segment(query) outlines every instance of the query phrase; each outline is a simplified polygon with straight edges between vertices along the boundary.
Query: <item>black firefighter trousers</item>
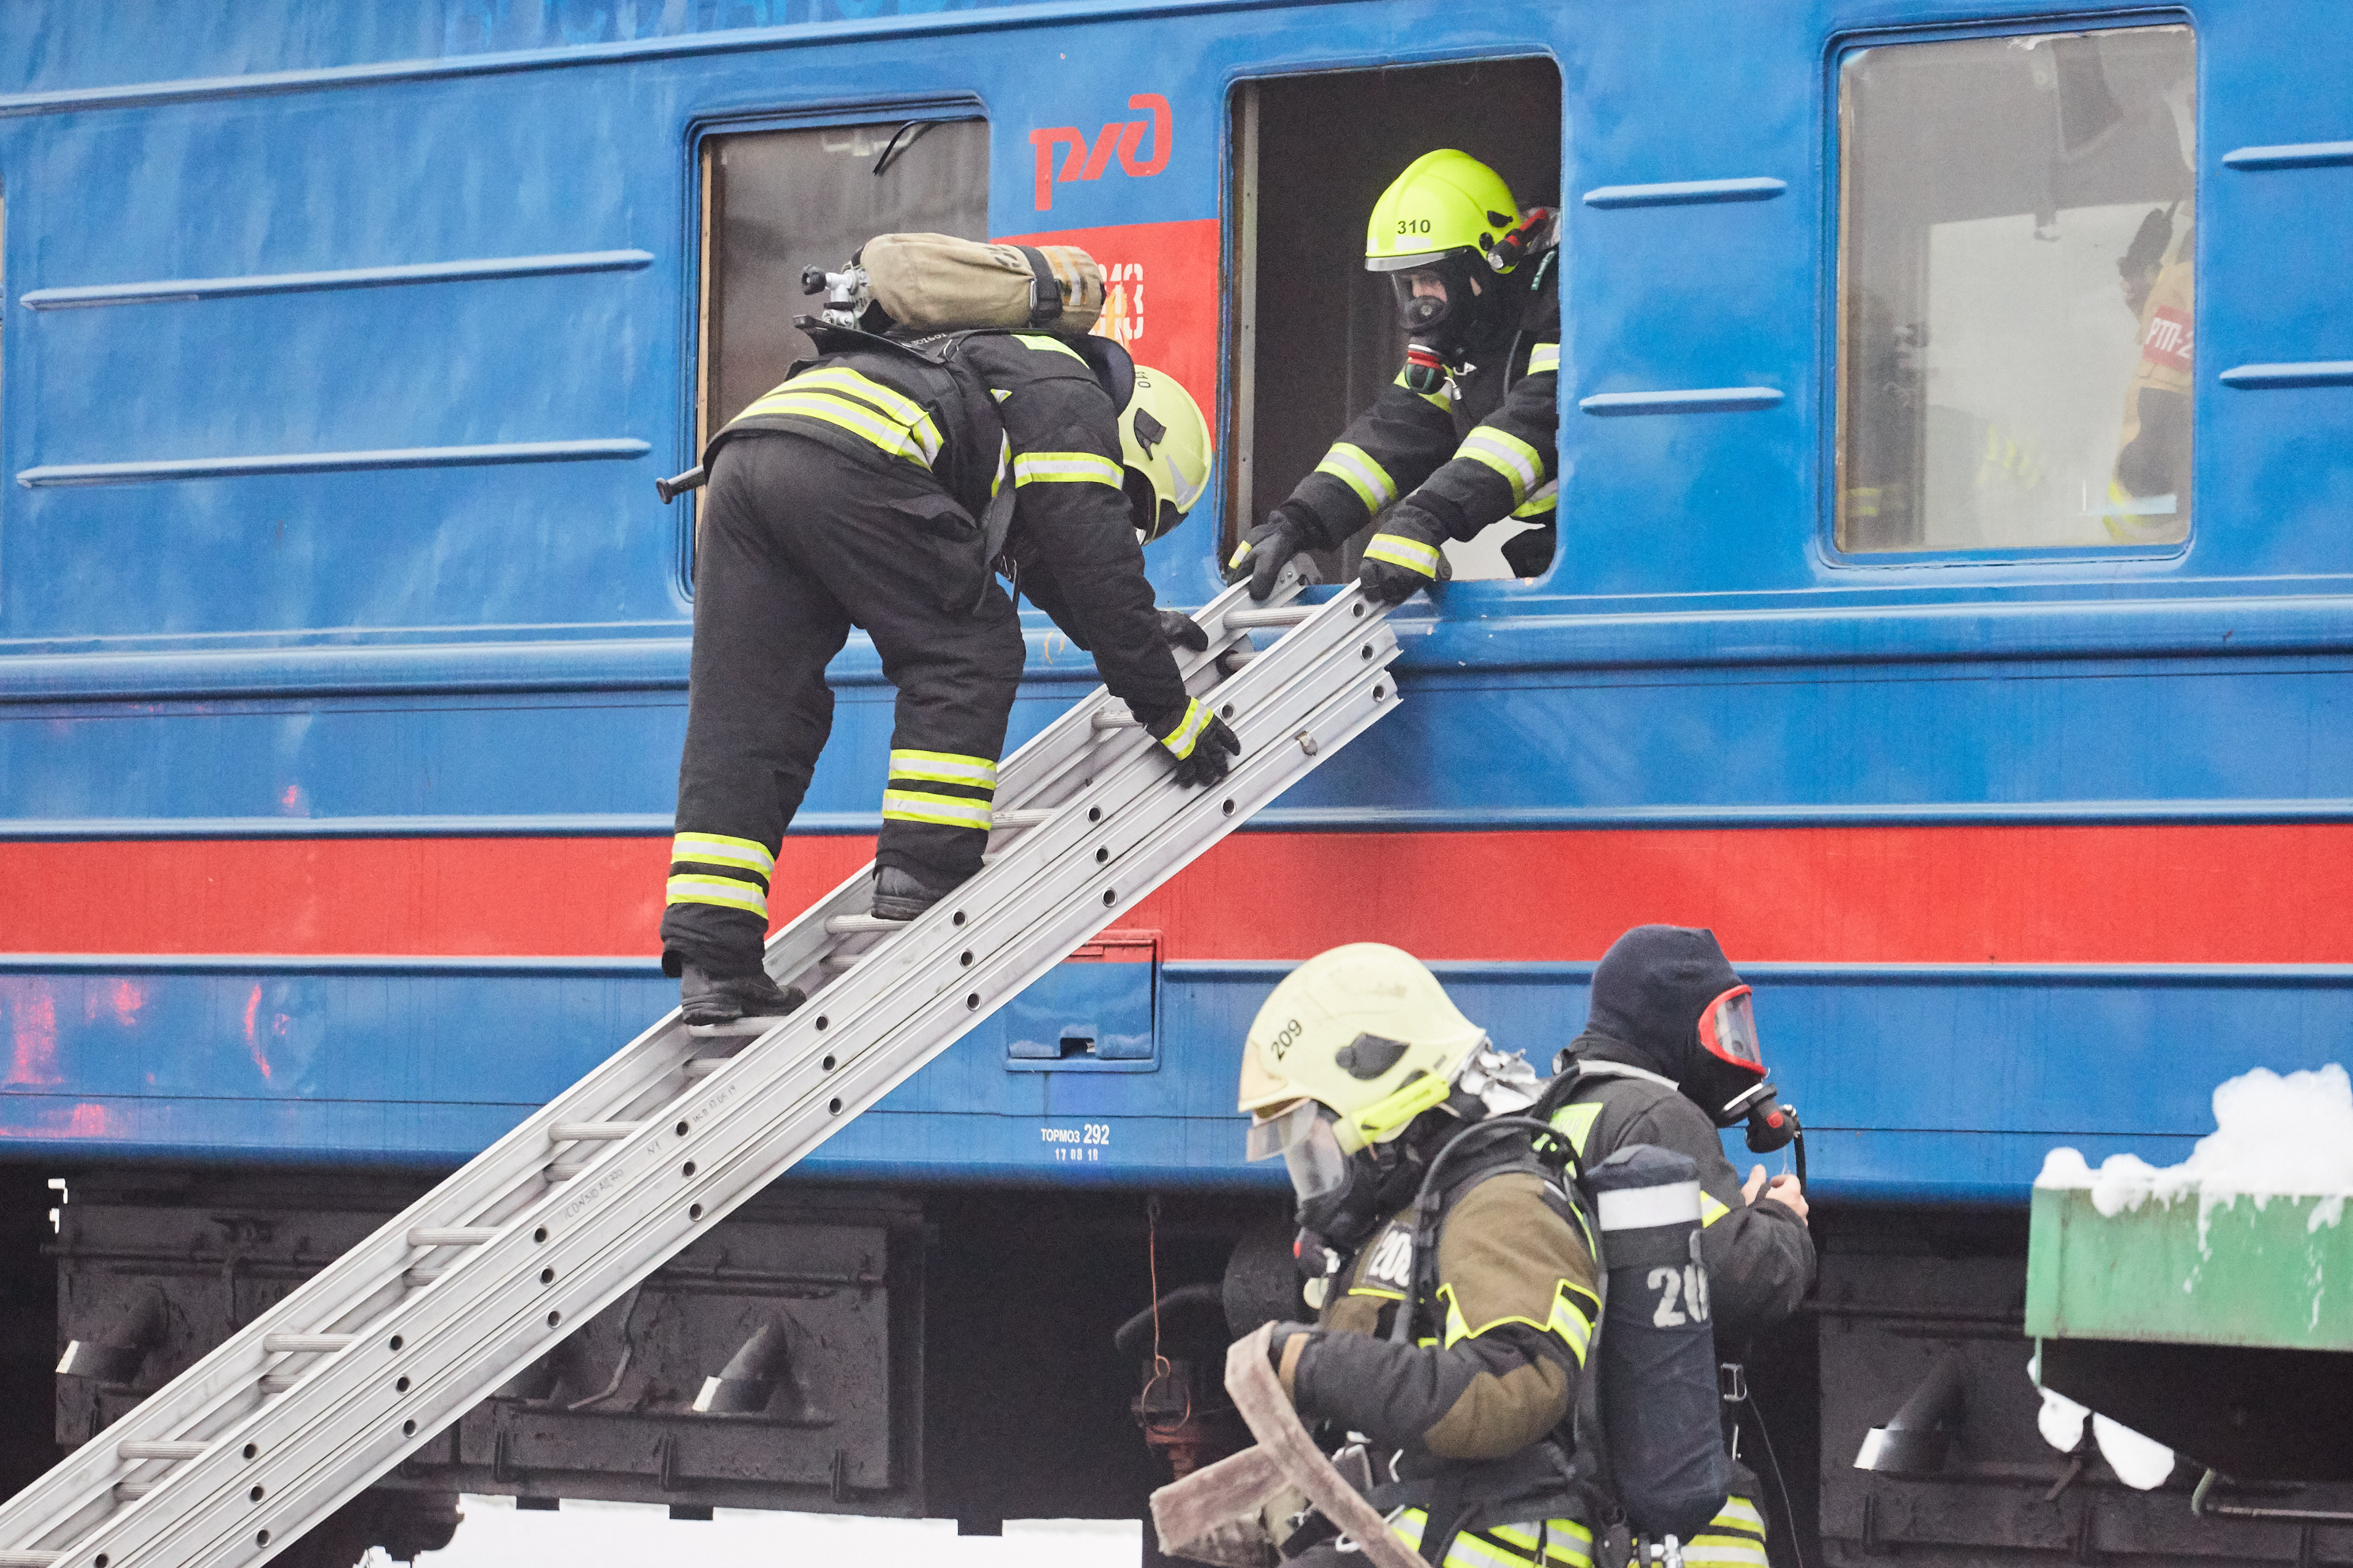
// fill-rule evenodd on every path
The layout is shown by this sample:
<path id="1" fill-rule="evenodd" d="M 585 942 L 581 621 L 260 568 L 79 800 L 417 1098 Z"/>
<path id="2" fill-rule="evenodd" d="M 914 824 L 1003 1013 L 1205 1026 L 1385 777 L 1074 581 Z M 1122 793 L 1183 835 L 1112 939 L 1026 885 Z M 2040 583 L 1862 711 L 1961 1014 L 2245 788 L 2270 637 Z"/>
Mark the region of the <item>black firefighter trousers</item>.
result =
<path id="1" fill-rule="evenodd" d="M 976 524 L 928 475 L 900 460 L 861 461 L 814 439 L 776 432 L 738 435 L 720 448 L 703 497 L 697 556 L 690 696 L 668 900 L 661 926 L 665 968 L 675 974 L 682 962 L 723 978 L 751 974 L 760 964 L 775 860 L 831 728 L 834 700 L 823 672 L 855 625 L 870 633 L 898 699 L 877 859 L 943 892 L 979 869 L 1000 752 L 1026 651 L 1015 606 L 980 558 Z"/>

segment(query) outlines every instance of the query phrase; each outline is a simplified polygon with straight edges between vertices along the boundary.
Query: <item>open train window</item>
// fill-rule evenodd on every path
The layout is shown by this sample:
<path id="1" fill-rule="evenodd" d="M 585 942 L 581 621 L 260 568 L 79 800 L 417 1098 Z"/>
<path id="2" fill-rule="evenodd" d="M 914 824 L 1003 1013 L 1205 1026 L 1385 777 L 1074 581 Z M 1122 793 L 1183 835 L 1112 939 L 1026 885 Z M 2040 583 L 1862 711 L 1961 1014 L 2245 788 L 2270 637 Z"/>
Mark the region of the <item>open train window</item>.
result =
<path id="1" fill-rule="evenodd" d="M 1851 552 L 2171 545 L 2186 539 L 2190 522 L 2196 40 L 2185 25 L 1898 44 L 1854 49 L 1841 59 L 1837 545 Z"/>
<path id="2" fill-rule="evenodd" d="M 1393 384 L 1407 347 L 1388 277 L 1365 269 L 1366 228 L 1375 199 L 1417 156 L 1443 146 L 1467 152 L 1500 173 L 1521 207 L 1556 207 L 1561 169 L 1561 93 L 1558 68 L 1549 58 L 1523 58 L 1312 75 L 1241 83 L 1233 100 L 1233 335 L 1229 344 L 1234 396 L 1229 411 L 1225 552 L 1314 468 L 1349 421 Z M 1511 576 L 1500 546 L 1530 525 L 1506 521 L 1446 550 L 1457 578 Z M 1369 528 L 1320 563 L 1327 581 L 1352 576 Z"/>
<path id="3" fill-rule="evenodd" d="M 987 121 L 976 118 L 912 118 L 902 115 L 867 122 L 752 131 L 706 136 L 700 146 L 702 191 L 702 287 L 695 448 L 737 412 L 781 382 L 792 362 L 814 353 L 814 345 L 792 322 L 819 307 L 802 291 L 801 272 L 810 265 L 836 268 L 863 242 L 880 233 L 923 230 L 985 240 L 987 227 L 989 135 Z"/>

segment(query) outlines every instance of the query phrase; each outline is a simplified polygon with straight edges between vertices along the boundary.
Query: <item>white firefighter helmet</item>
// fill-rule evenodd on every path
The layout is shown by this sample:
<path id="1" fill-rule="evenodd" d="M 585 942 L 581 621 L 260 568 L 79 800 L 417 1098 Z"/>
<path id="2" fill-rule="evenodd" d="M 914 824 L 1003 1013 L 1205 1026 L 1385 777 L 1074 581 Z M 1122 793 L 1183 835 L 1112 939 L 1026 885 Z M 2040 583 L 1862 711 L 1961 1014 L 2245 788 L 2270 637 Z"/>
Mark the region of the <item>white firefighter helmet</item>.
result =
<path id="1" fill-rule="evenodd" d="M 1306 962 L 1278 984 L 1247 1034 L 1238 1109 L 1253 1113 L 1271 1153 L 1284 1142 L 1273 1125 L 1308 1100 L 1335 1113 L 1336 1141 L 1343 1154 L 1396 1138 L 1419 1113 L 1441 1104 L 1488 1037 L 1455 1006 L 1435 976 L 1417 958 L 1393 946 L 1363 942 L 1332 949 Z"/>

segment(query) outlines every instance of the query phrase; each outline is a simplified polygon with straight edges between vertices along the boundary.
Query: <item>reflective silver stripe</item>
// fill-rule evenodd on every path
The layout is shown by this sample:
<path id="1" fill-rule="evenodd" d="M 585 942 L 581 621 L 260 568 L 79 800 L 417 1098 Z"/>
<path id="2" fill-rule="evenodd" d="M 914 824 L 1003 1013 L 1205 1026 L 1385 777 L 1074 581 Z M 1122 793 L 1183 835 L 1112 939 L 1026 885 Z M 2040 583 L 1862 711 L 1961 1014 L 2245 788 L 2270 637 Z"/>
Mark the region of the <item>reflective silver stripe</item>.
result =
<path id="1" fill-rule="evenodd" d="M 1359 447 L 1344 442 L 1334 444 L 1314 471 L 1332 475 L 1345 483 L 1370 510 L 1377 511 L 1397 498 L 1396 483 L 1382 467 Z"/>
<path id="2" fill-rule="evenodd" d="M 993 821 L 989 802 L 913 791 L 884 790 L 881 799 L 881 816 L 884 819 L 926 823 L 988 831 Z"/>
<path id="3" fill-rule="evenodd" d="M 1691 1568 L 1767 1568 L 1768 1558 L 1763 1542 L 1735 1537 L 1703 1533 L 1683 1546 L 1683 1560 Z"/>
<path id="4" fill-rule="evenodd" d="M 1162 744 L 1180 760 L 1188 757 L 1211 718 L 1209 711 L 1198 699 L 1189 700 L 1186 713 L 1175 730 L 1161 741 Z"/>
<path id="5" fill-rule="evenodd" d="M 1597 1209 L 1600 1228 L 1605 1231 L 1644 1228 L 1680 1223 L 1698 1224 L 1700 1217 L 1700 1184 L 1694 1181 L 1599 1193 Z"/>
<path id="6" fill-rule="evenodd" d="M 993 790 L 997 783 L 997 763 L 993 760 L 978 756 L 894 748 L 888 758 L 890 777 L 965 784 Z"/>
<path id="7" fill-rule="evenodd" d="M 1753 1502 L 1736 1495 L 1727 1497 L 1724 1507 L 1711 1522 L 1711 1527 L 1730 1527 L 1749 1530 L 1761 1536 L 1766 1533 L 1766 1522 L 1760 1511 Z"/>
<path id="8" fill-rule="evenodd" d="M 669 879 L 666 889 L 666 904 L 703 903 L 738 909 L 765 918 L 767 911 L 765 893 L 758 885 L 713 876 L 679 875 Z"/>
<path id="9" fill-rule="evenodd" d="M 1525 373 L 1531 375 L 1546 372 L 1558 372 L 1559 348 L 1557 342 L 1539 342 L 1532 351 Z"/>
<path id="10" fill-rule="evenodd" d="M 775 858 L 757 841 L 713 834 L 679 833 L 674 837 L 671 860 L 741 867 L 757 872 L 765 879 L 774 868 Z"/>
<path id="11" fill-rule="evenodd" d="M 1440 552 L 1437 548 L 1409 537 L 1388 533 L 1375 534 L 1363 552 L 1366 559 L 1378 560 L 1399 565 L 1434 578 L 1438 570 Z"/>
<path id="12" fill-rule="evenodd" d="M 1096 482 L 1121 489 L 1123 480 L 1122 465 L 1099 455 L 1082 452 L 1033 452 L 1016 454 L 1012 459 L 1012 470 L 1017 487 L 1040 482 Z"/>
<path id="13" fill-rule="evenodd" d="M 1526 499 L 1527 493 L 1542 481 L 1545 468 L 1542 457 L 1533 447 L 1501 430 L 1482 426 L 1472 431 L 1459 448 L 1456 456 L 1479 462 L 1503 476 L 1511 486 L 1514 506 Z"/>
<path id="14" fill-rule="evenodd" d="M 903 426 L 914 426 L 928 418 L 921 405 L 898 392 L 845 365 L 834 365 L 814 369 L 784 384 L 776 392 L 826 389 L 844 391 L 871 403 Z"/>
<path id="15" fill-rule="evenodd" d="M 927 467 L 938 450 L 939 437 L 927 419 L 921 428 L 899 427 L 856 402 L 839 394 L 821 391 L 790 392 L 768 397 L 746 411 L 744 417 L 755 414 L 807 417 L 830 424 L 859 435 L 892 457 L 904 458 Z"/>

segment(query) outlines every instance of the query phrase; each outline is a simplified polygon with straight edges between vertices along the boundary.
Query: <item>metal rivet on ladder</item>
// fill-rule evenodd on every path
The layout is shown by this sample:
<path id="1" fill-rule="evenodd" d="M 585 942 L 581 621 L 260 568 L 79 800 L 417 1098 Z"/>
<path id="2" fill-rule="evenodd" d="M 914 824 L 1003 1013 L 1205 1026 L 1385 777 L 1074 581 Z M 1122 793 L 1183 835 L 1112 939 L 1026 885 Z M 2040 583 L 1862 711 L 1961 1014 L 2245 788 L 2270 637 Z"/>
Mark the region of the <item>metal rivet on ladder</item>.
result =
<path id="1" fill-rule="evenodd" d="M 1221 717 L 1229 721 L 1235 716 L 1236 710 L 1235 704 L 1229 702 L 1223 705 L 1221 710 Z"/>
<path id="2" fill-rule="evenodd" d="M 697 1204 L 691 1205 L 689 1213 L 691 1221 L 698 1221 L 702 1217 L 703 1210 L 703 1205 Z"/>
<path id="3" fill-rule="evenodd" d="M 694 1162 L 689 1161 L 682 1166 L 682 1175 L 686 1177 L 691 1177 L 697 1173 L 697 1165 Z"/>
<path id="4" fill-rule="evenodd" d="M 964 967 L 970 967 L 975 961 L 975 953 L 970 950 L 965 950 L 960 956 L 960 965 Z"/>
<path id="5" fill-rule="evenodd" d="M 954 912 L 952 924 L 956 927 L 960 927 L 966 922 L 966 912 L 959 910 Z"/>
<path id="6" fill-rule="evenodd" d="M 548 1238 L 549 1234 L 545 1226 L 535 1228 L 533 1235 L 534 1243 L 544 1243 Z"/>
<path id="7" fill-rule="evenodd" d="M 1103 901 L 1107 908 L 1115 905 L 1117 894 L 1115 889 L 1105 889 L 1103 897 Z"/>
<path id="8" fill-rule="evenodd" d="M 1302 731 L 1295 737 L 1304 754 L 1312 756 L 1317 754 L 1320 748 L 1314 737 L 1307 731 Z"/>
<path id="9" fill-rule="evenodd" d="M 242 1448 L 242 1458 L 248 1461 L 257 1458 L 259 1451 L 258 1445 L 249 1443 Z"/>
<path id="10" fill-rule="evenodd" d="M 968 1009 L 976 1010 L 980 1006 L 981 999 L 979 993 L 968 994 L 966 1004 Z"/>
<path id="11" fill-rule="evenodd" d="M 687 1136 L 691 1131 L 691 1121 L 681 1121 L 676 1124 L 675 1131 L 676 1134 L 681 1137 Z"/>
<path id="12" fill-rule="evenodd" d="M 1090 806 L 1088 814 L 1088 820 L 1092 823 L 1101 822 L 1102 817 L 1102 810 L 1100 806 Z"/>
<path id="13" fill-rule="evenodd" d="M 1372 689 L 1372 696 L 1377 700 L 1382 700 L 1387 694 L 1385 686 L 1377 683 Z"/>
<path id="14" fill-rule="evenodd" d="M 1237 803 L 1230 798 L 1223 802 L 1222 808 L 1223 814 L 1229 816 L 1237 811 Z"/>
<path id="15" fill-rule="evenodd" d="M 257 1546 L 266 1546 L 270 1539 L 270 1531 L 264 1529 L 257 1532 L 256 1541 Z"/>
<path id="16" fill-rule="evenodd" d="M 396 1393 L 404 1394 L 409 1390 L 411 1383 L 409 1378 L 403 1376 L 396 1380 Z"/>
<path id="17" fill-rule="evenodd" d="M 540 1279 L 542 1284 L 545 1285 L 553 1283 L 555 1278 L 555 1271 L 552 1267 L 543 1269 Z"/>
<path id="18" fill-rule="evenodd" d="M 557 1326 L 561 1321 L 561 1311 L 552 1311 L 547 1314 L 546 1321 L 547 1325 L 552 1328 Z"/>
<path id="19" fill-rule="evenodd" d="M 815 1022 L 815 1027 L 821 1032 L 828 1028 L 829 1025 L 829 1018 L 825 1016 L 819 1016 Z"/>
<path id="20" fill-rule="evenodd" d="M 404 1420 L 402 1430 L 404 1436 L 413 1436 L 417 1428 L 415 1419 Z"/>
<path id="21" fill-rule="evenodd" d="M 1361 618 L 1366 612 L 1366 605 L 1360 601 L 1352 605 L 1352 616 L 1356 618 Z"/>
<path id="22" fill-rule="evenodd" d="M 828 1054 L 822 1059 L 821 1069 L 829 1072 L 835 1069 L 837 1063 L 836 1058 Z"/>
<path id="23" fill-rule="evenodd" d="M 1366 660 L 1372 659 L 1375 652 L 1374 645 L 1363 645 L 1360 650 L 1360 658 Z"/>
<path id="24" fill-rule="evenodd" d="M 1111 854 L 1107 847 L 1099 847 L 1096 853 L 1096 859 L 1098 864 L 1107 863 Z"/>
<path id="25" fill-rule="evenodd" d="M 261 1486 L 258 1485 L 250 1489 L 248 1496 L 251 1502 L 258 1502 L 264 1500 L 265 1489 Z"/>
<path id="26" fill-rule="evenodd" d="M 839 1114 L 842 1109 L 843 1103 L 842 1100 L 839 1098 L 834 1098 L 829 1100 L 828 1110 L 829 1114 Z"/>
<path id="27" fill-rule="evenodd" d="M 405 1339 L 399 1335 L 394 1335 L 388 1342 L 388 1348 L 394 1352 L 398 1352 L 405 1347 Z"/>

